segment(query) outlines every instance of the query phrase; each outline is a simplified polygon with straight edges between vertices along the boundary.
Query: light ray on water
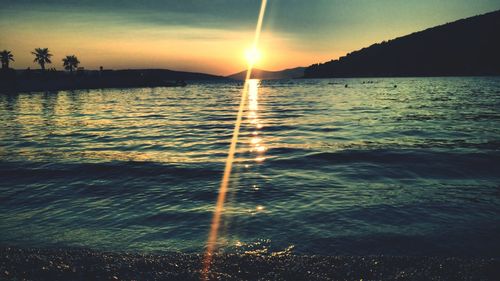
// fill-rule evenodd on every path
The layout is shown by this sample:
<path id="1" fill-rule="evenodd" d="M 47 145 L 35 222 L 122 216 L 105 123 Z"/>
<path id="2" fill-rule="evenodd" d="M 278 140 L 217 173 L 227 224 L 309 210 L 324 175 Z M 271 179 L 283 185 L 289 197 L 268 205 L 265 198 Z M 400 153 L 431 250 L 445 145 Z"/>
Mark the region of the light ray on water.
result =
<path id="1" fill-rule="evenodd" d="M 224 210 L 224 205 L 233 164 L 236 147 L 238 140 L 239 132 L 242 119 L 243 111 L 248 94 L 249 89 L 249 85 L 248 81 L 250 80 L 253 66 L 253 63 L 249 62 L 239 107 L 232 138 L 225 166 L 223 177 L 221 183 L 217 200 L 211 224 L 204 257 L 201 278 L 203 280 L 208 280 L 210 267 L 212 260 L 214 251 L 217 241 L 221 216 Z M 262 0 L 253 42 L 252 49 L 257 49 L 267 2 L 267 0 Z"/>

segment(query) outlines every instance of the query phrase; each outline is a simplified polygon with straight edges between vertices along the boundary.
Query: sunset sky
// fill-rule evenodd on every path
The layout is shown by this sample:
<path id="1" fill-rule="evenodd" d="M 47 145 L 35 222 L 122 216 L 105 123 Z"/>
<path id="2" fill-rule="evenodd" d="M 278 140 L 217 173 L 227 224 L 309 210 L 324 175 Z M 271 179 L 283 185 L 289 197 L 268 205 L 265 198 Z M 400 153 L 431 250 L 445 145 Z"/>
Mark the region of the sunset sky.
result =
<path id="1" fill-rule="evenodd" d="M 86 69 L 96 69 L 101 65 L 108 69 L 129 68 L 164 68 L 227 75 L 245 69 L 244 50 L 251 44 L 260 4 L 260 0 L 120 0 L 108 1 L 80 0 L 50 1 L 34 0 L 0 0 L 0 49 L 12 50 L 16 61 L 10 66 L 20 69 L 29 67 L 37 68 L 30 53 L 35 47 L 48 47 L 54 55 L 52 67 L 61 68 L 61 58 L 67 55 L 75 54 Z M 310 0 L 269 0 L 264 22 L 260 44 L 262 59 L 255 67 L 271 70 L 307 65 L 336 58 L 354 50 L 382 41 L 455 20 L 500 9 L 500 0 L 404 0 Z"/>

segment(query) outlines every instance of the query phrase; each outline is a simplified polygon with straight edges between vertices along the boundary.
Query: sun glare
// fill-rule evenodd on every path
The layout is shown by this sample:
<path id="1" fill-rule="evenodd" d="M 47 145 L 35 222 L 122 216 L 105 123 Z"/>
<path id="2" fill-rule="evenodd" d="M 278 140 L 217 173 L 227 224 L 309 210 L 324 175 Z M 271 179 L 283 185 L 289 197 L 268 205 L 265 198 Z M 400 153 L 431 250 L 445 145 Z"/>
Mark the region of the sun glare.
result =
<path id="1" fill-rule="evenodd" d="M 248 64 L 249 65 L 254 65 L 259 61 L 261 57 L 261 53 L 260 52 L 257 48 L 253 47 L 245 50 L 245 57 Z"/>
<path id="2" fill-rule="evenodd" d="M 231 174 L 234 157 L 236 150 L 243 113 L 250 86 L 252 68 L 260 56 L 257 48 L 261 31 L 267 0 L 262 0 L 258 18 L 252 47 L 246 54 L 248 65 L 245 81 L 242 92 L 238 111 L 231 141 L 218 195 L 207 241 L 205 254 L 203 260 L 203 265 L 201 275 L 201 280 L 210 280 L 210 268 L 212 261 L 214 252 L 218 238 L 218 232 L 221 220 L 222 214 L 224 210 L 224 204 L 228 190 L 228 185 Z M 265 160 L 264 156 L 256 159 L 257 162 L 261 162 Z"/>

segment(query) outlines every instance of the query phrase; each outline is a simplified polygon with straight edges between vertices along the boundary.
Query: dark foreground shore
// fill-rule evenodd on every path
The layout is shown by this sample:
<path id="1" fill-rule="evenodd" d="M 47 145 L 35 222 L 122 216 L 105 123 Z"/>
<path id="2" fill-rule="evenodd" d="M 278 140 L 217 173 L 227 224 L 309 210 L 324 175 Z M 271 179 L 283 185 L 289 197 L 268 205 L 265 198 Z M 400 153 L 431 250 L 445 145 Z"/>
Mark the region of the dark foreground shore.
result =
<path id="1" fill-rule="evenodd" d="M 497 280 L 500 275 L 500 260 L 494 259 L 425 257 L 396 257 L 374 256 L 361 257 L 339 256 L 311 256 L 284 254 L 263 255 L 229 254 L 215 256 L 210 279 L 217 280 Z M 196 254 L 148 254 L 104 252 L 85 249 L 23 249 L 2 247 L 0 251 L 0 280 L 199 280 L 202 255 Z"/>

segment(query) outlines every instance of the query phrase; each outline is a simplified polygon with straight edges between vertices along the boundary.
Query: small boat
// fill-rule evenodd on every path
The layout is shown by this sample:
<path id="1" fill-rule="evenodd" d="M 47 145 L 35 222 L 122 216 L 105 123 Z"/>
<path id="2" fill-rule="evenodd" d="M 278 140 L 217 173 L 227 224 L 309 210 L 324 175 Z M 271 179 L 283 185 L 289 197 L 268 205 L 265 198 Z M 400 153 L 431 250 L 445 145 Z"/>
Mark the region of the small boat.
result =
<path id="1" fill-rule="evenodd" d="M 164 86 L 167 87 L 183 87 L 187 86 L 187 83 L 183 80 L 178 80 L 174 82 L 165 82 Z"/>

